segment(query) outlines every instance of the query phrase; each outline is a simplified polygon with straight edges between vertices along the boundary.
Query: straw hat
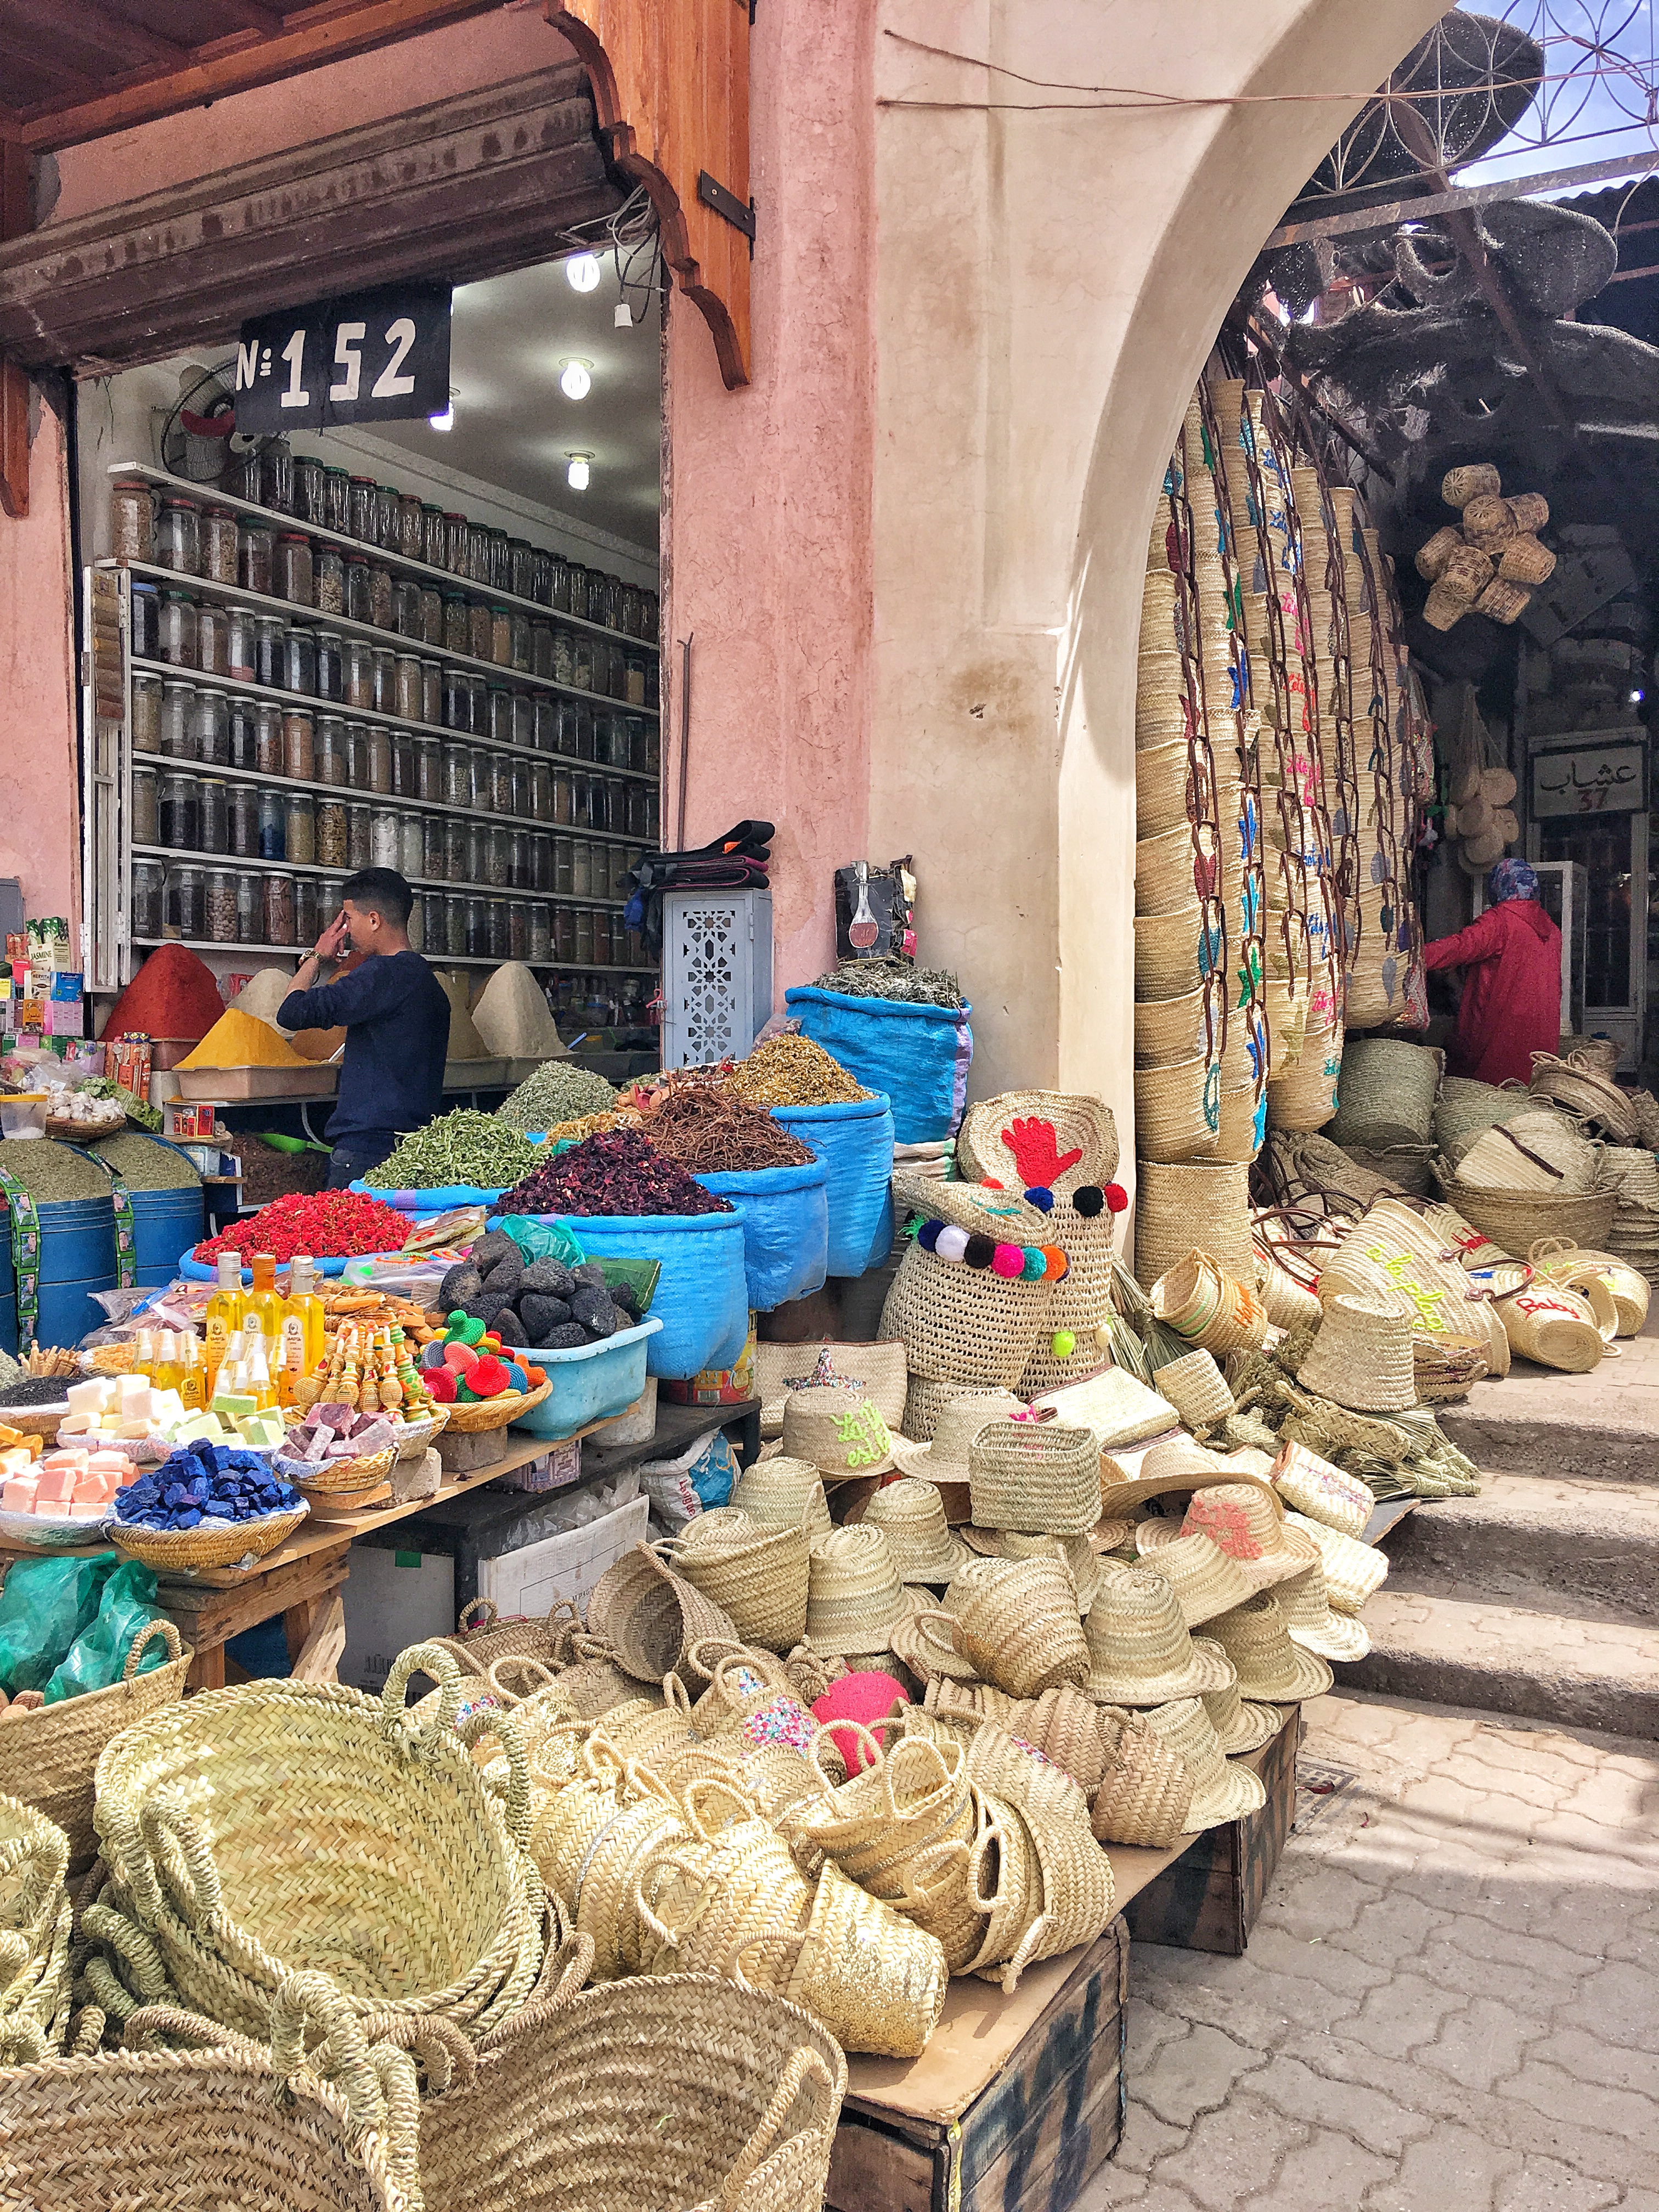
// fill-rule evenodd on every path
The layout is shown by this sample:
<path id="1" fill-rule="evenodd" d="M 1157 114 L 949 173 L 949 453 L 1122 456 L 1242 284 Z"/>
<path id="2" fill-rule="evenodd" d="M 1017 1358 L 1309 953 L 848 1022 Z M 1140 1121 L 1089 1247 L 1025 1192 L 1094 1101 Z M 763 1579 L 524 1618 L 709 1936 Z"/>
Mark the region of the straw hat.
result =
<path id="1" fill-rule="evenodd" d="M 1368 1632 L 1356 1617 L 1332 1610 L 1322 1564 L 1317 1564 L 1276 1587 L 1275 1598 L 1284 1613 L 1291 1640 L 1325 1660 L 1354 1662 L 1366 1656 L 1371 1646 Z"/>
<path id="2" fill-rule="evenodd" d="M 1330 1606 L 1341 1612 L 1356 1614 L 1387 1577 L 1389 1564 L 1387 1555 L 1376 1547 L 1346 1536 L 1292 1510 L 1285 1515 L 1287 1523 L 1313 1539 L 1321 1555 Z"/>
<path id="3" fill-rule="evenodd" d="M 1286 1443 L 1272 1468 L 1272 1480 L 1286 1505 L 1296 1508 L 1310 1518 L 1357 1540 L 1362 1536 L 1376 1500 L 1366 1485 L 1298 1442 Z"/>
<path id="4" fill-rule="evenodd" d="M 1253 1771 L 1227 1760 L 1210 1715 L 1197 1696 L 1163 1705 L 1147 1714 L 1148 1723 L 1180 1756 L 1193 1781 L 1193 1795 L 1188 1815 L 1189 1833 L 1261 1810 L 1266 1802 L 1266 1786 Z"/>
<path id="5" fill-rule="evenodd" d="M 1135 1531 L 1138 1558 L 1171 1584 L 1189 1630 L 1237 1606 L 1253 1594 L 1254 1587 L 1237 1561 L 1204 1534 L 1181 1534 L 1152 1548 L 1146 1540 L 1148 1531 L 1174 1524 L 1150 1521 L 1140 1523 Z"/>
<path id="6" fill-rule="evenodd" d="M 791 1392 L 785 1403 L 781 1456 L 810 1462 L 829 1481 L 842 1481 L 889 1472 L 894 1465 L 888 1425 L 874 1401 L 859 1392 L 836 1387 L 814 1388 Z"/>
<path id="7" fill-rule="evenodd" d="M 998 1529 L 982 1529 L 970 1524 L 961 1530 L 962 1540 L 970 1552 L 981 1557 L 1015 1559 L 1034 1556 L 1052 1556 L 1064 1561 L 1077 1589 L 1079 1613 L 1086 1613 L 1097 1590 L 1100 1578 L 1098 1553 L 1113 1548 L 1112 1543 L 1098 1544 L 1099 1530 L 1128 1532 L 1128 1523 L 1100 1523 L 1089 1536 L 1058 1536 Z"/>
<path id="8" fill-rule="evenodd" d="M 1160 1551 L 1181 1537 L 1204 1534 L 1236 1564 L 1252 1592 L 1257 1592 L 1303 1571 L 1311 1561 L 1306 1540 L 1288 1531 L 1273 1492 L 1263 1485 L 1248 1480 L 1227 1482 L 1194 1493 L 1180 1523 L 1161 1519 L 1145 1520 L 1136 1529 L 1137 1550 L 1154 1566 Z"/>
<path id="9" fill-rule="evenodd" d="M 859 1523 L 833 1530 L 813 1545 L 810 1557 L 806 1636 L 817 1651 L 843 1656 L 886 1650 L 891 1626 L 911 1612 L 915 1602 L 902 1583 L 882 1529 Z"/>
<path id="10" fill-rule="evenodd" d="M 1100 1701 L 1136 1707 L 1157 1705 L 1223 1687 L 1232 1676 L 1231 1663 L 1195 1650 L 1170 1584 L 1148 1570 L 1102 1561 L 1102 1585 L 1085 1625 L 1091 1668 L 1085 1688 Z"/>
<path id="11" fill-rule="evenodd" d="M 1285 1721 L 1285 1713 L 1276 1705 L 1243 1699 L 1236 1682 L 1224 1690 L 1205 1693 L 1201 1700 L 1214 1728 L 1224 1754 L 1229 1758 L 1238 1757 L 1261 1747 L 1279 1732 Z M 1212 1638 L 1194 1638 L 1195 1647 L 1224 1657 L 1223 1648 Z"/>
<path id="12" fill-rule="evenodd" d="M 1310 1350 L 1304 1358 L 1297 1378 L 1303 1388 L 1352 1410 L 1379 1413 L 1405 1410 L 1418 1403 L 1413 1369 L 1411 1315 L 1403 1300 L 1341 1291 L 1332 1297 Z"/>
<path id="13" fill-rule="evenodd" d="M 1291 1641 L 1284 1613 L 1273 1596 L 1262 1591 L 1231 1613 L 1218 1616 L 1210 1624 L 1211 1635 L 1233 1664 L 1242 1697 L 1283 1705 L 1328 1692 L 1334 1679 L 1326 1662 Z"/>
<path id="14" fill-rule="evenodd" d="M 974 1439 L 990 1421 L 1025 1410 L 1022 1401 L 1009 1392 L 995 1390 L 959 1395 L 939 1409 L 931 1443 L 915 1443 L 905 1437 L 893 1437 L 890 1447 L 894 1460 L 904 1474 L 939 1483 L 969 1481 L 969 1453 Z"/>
<path id="15" fill-rule="evenodd" d="M 831 1523 L 822 1480 L 816 1467 L 808 1461 L 778 1456 L 757 1462 L 741 1474 L 732 1492 L 731 1505 L 746 1513 L 754 1524 L 769 1527 L 803 1527 L 812 1540 L 828 1533 Z"/>
<path id="16" fill-rule="evenodd" d="M 948 1528 L 941 1494 L 933 1483 L 915 1478 L 902 1477 L 879 1488 L 864 1508 L 862 1525 L 880 1528 L 904 1583 L 946 1583 L 969 1553 Z"/>

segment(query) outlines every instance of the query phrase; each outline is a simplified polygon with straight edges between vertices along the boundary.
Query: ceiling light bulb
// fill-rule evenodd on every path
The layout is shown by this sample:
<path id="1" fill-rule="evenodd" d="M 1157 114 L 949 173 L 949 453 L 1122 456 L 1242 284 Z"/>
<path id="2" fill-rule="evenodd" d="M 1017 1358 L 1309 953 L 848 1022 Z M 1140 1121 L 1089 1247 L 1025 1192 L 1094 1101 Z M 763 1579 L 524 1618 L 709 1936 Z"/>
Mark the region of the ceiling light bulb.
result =
<path id="1" fill-rule="evenodd" d="M 431 415 L 428 418 L 429 427 L 437 431 L 448 432 L 453 428 L 454 410 L 453 402 L 441 412 Z"/>
<path id="2" fill-rule="evenodd" d="M 571 258 L 566 264 L 567 278 L 572 288 L 579 293 L 591 293 L 599 287 L 601 273 L 600 265 L 597 258 L 590 252 L 581 252 Z"/>
<path id="3" fill-rule="evenodd" d="M 572 453 L 568 456 L 567 482 L 570 489 L 579 491 L 586 490 L 589 486 L 591 454 Z"/>
<path id="4" fill-rule="evenodd" d="M 586 362 L 573 358 L 563 364 L 559 380 L 560 388 L 566 397 L 574 401 L 580 401 L 586 396 L 591 389 L 592 380 L 589 366 Z"/>

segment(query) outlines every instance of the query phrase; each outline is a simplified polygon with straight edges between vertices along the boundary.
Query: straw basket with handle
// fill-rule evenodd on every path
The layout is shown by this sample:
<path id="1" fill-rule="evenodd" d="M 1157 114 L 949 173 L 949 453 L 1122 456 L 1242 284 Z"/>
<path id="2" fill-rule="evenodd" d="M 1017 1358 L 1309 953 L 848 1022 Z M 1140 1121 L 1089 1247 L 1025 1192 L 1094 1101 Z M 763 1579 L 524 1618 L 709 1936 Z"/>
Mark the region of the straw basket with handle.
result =
<path id="1" fill-rule="evenodd" d="M 1435 1163 L 1435 1178 L 1446 1200 L 1467 1222 L 1506 1256 L 1521 1259 L 1540 1237 L 1567 1238 L 1589 1249 L 1604 1249 L 1613 1225 L 1618 1201 L 1617 1188 L 1596 1188 L 1561 1196 L 1534 1190 L 1520 1191 L 1485 1188 L 1464 1182 L 1443 1158 Z"/>
<path id="2" fill-rule="evenodd" d="M 157 1619 L 141 1628 L 127 1650 L 121 1680 L 100 1691 L 89 1692 L 30 1711 L 9 1710 L 0 1727 L 0 1790 L 25 1800 L 64 1831 L 70 1844 L 68 1876 L 76 1879 L 92 1864 L 99 1848 L 93 1820 L 94 1771 L 104 1747 L 118 1732 L 182 1698 L 193 1653 L 184 1646 L 172 1621 Z M 162 1665 L 138 1673 L 143 1657 L 159 1640 L 167 1654 Z"/>
<path id="3" fill-rule="evenodd" d="M 1249 1194 L 1249 1168 L 1245 1163 L 1159 1162 L 1143 1160 L 1138 1165 L 1135 1230 L 1135 1278 L 1146 1289 L 1193 1250 L 1200 1246 L 1230 1274 L 1241 1280 L 1253 1280 L 1251 1216 Z"/>
<path id="4" fill-rule="evenodd" d="M 1495 1296 L 1494 1304 L 1515 1354 L 1568 1373 L 1586 1373 L 1600 1364 L 1606 1343 L 1591 1304 L 1579 1291 L 1537 1277 L 1518 1289 Z"/>
<path id="5" fill-rule="evenodd" d="M 1613 1309 L 1613 1334 L 1623 1337 L 1638 1334 L 1649 1310 L 1649 1286 L 1644 1277 L 1611 1253 L 1582 1249 L 1559 1238 L 1546 1238 L 1530 1247 L 1527 1258 L 1535 1273 L 1577 1290 L 1591 1301 L 1605 1338 L 1607 1331 L 1596 1293 L 1604 1291 Z"/>
<path id="6" fill-rule="evenodd" d="M 990 1266 L 975 1266 L 926 1249 L 919 1238 L 907 1249 L 882 1310 L 880 1335 L 904 1340 L 911 1375 L 977 1388 L 1012 1389 L 1018 1382 L 1048 1313 L 1054 1278 L 1006 1277 Z M 1010 1189 L 996 1190 L 987 1185 L 940 1183 L 927 1186 L 927 1211 L 969 1238 L 1030 1249 L 1050 1244 L 1045 1214 Z"/>
<path id="7" fill-rule="evenodd" d="M 64 1886 L 69 1846 L 63 1830 L 30 1806 L 9 1796 L 0 1796 L 0 2064 L 12 2065 L 43 2057 L 63 2043 L 70 2008 L 72 1905 Z"/>
<path id="8" fill-rule="evenodd" d="M 602 1575 L 588 1598 L 586 1628 L 623 1670 L 638 1680 L 658 1686 L 669 1673 L 678 1673 L 700 1689 L 703 1677 L 692 1663 L 694 1648 L 707 1638 L 742 1642 L 729 1615 L 662 1560 L 642 1541 Z"/>
<path id="9" fill-rule="evenodd" d="M 1150 1293 L 1154 1316 L 1188 1342 L 1213 1354 L 1260 1346 L 1265 1340 L 1267 1322 L 1266 1306 L 1254 1288 L 1225 1273 L 1207 1251 L 1194 1249 L 1154 1284 Z"/>
<path id="10" fill-rule="evenodd" d="M 805 1632 L 809 1576 L 809 1540 L 805 1528 L 774 1528 L 754 1524 L 745 1515 L 727 1507 L 728 1521 L 712 1511 L 696 1516 L 671 1556 L 683 1577 L 730 1617 L 743 1641 L 782 1655 L 798 1644 Z"/>
<path id="11" fill-rule="evenodd" d="M 1616 1143 L 1628 1143 L 1637 1136 L 1638 1115 L 1633 1101 L 1601 1067 L 1582 1053 L 1575 1053 L 1564 1060 L 1547 1052 L 1532 1054 L 1531 1091 L 1584 1121 L 1590 1122 Z"/>

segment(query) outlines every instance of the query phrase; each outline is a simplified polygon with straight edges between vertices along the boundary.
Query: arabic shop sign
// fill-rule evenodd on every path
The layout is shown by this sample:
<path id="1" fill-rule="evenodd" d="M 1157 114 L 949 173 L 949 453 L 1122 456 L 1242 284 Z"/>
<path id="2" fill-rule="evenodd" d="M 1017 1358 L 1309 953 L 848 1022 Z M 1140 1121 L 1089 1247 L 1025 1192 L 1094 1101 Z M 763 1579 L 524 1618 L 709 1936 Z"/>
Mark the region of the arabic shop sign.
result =
<path id="1" fill-rule="evenodd" d="M 1645 807 L 1645 746 L 1638 743 L 1534 755 L 1532 760 L 1532 818 L 1537 820 L 1567 816 L 1640 811 Z"/>

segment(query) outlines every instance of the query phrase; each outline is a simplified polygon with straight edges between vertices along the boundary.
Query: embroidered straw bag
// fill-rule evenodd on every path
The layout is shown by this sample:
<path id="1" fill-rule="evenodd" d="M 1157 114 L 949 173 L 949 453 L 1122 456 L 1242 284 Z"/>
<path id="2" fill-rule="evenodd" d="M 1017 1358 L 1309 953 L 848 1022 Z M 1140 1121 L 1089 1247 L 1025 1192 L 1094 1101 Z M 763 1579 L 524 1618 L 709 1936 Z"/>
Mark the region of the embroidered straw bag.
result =
<path id="1" fill-rule="evenodd" d="M 1008 1528 L 1036 1534 L 1087 1534 L 1102 1516 L 1099 1450 L 1091 1431 L 1084 1426 L 1012 1418 L 993 1419 L 975 1438 L 969 1450 L 969 1476 L 975 1526 L 982 1528 Z"/>
<path id="2" fill-rule="evenodd" d="M 1151 1286 L 1150 1297 L 1154 1316 L 1186 1340 L 1212 1354 L 1260 1347 L 1265 1341 L 1267 1322 L 1266 1307 L 1257 1292 L 1243 1279 L 1228 1275 L 1206 1250 L 1194 1249 Z"/>
<path id="3" fill-rule="evenodd" d="M 911 1375 L 977 1388 L 1012 1389 L 1018 1382 L 1048 1315 L 1053 1279 L 1008 1279 L 985 1267 L 945 1260 L 913 1242 L 905 1253 L 881 1314 L 880 1333 L 904 1340 Z M 1030 1248 L 1049 1243 L 1045 1215 L 1019 1197 L 977 1186 L 937 1184 L 928 1186 L 929 1210 L 970 1236 Z"/>
<path id="4" fill-rule="evenodd" d="M 755 1345 L 754 1394 L 762 1400 L 761 1431 L 763 1438 L 775 1439 L 782 1434 L 784 1408 L 790 1389 L 805 1386 L 822 1355 L 826 1355 L 837 1378 L 847 1387 L 857 1387 L 875 1403 L 890 1426 L 896 1426 L 903 1413 L 906 1369 L 904 1346 L 894 1341 L 855 1342 L 815 1339 L 798 1343 L 763 1341 Z"/>

